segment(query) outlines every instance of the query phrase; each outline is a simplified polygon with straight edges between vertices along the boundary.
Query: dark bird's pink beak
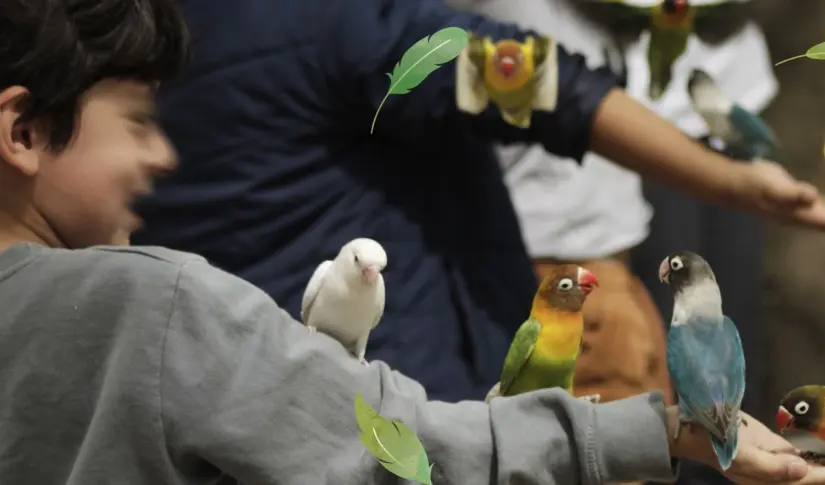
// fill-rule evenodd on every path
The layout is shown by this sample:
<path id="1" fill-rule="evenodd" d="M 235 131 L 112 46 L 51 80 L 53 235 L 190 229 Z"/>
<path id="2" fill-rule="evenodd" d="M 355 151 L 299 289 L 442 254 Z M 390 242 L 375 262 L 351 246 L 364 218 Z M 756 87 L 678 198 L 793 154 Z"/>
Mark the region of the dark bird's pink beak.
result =
<path id="1" fill-rule="evenodd" d="M 669 283 L 669 275 L 670 269 L 669 262 L 669 258 L 665 258 L 662 262 L 659 267 L 658 273 L 660 281 L 664 283 Z"/>
<path id="2" fill-rule="evenodd" d="M 577 284 L 581 287 L 585 294 L 589 294 L 594 288 L 599 286 L 599 282 L 594 274 L 588 270 L 582 267 L 578 267 Z"/>

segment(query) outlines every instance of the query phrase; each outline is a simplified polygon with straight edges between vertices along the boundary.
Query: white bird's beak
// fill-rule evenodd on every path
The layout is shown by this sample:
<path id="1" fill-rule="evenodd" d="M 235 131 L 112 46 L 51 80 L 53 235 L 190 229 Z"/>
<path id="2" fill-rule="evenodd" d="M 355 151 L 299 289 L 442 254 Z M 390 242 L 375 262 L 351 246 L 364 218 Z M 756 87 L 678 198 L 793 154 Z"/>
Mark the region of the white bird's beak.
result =
<path id="1" fill-rule="evenodd" d="M 375 282 L 378 278 L 379 272 L 375 267 L 368 267 L 362 271 L 362 277 L 365 283 L 371 284 Z"/>

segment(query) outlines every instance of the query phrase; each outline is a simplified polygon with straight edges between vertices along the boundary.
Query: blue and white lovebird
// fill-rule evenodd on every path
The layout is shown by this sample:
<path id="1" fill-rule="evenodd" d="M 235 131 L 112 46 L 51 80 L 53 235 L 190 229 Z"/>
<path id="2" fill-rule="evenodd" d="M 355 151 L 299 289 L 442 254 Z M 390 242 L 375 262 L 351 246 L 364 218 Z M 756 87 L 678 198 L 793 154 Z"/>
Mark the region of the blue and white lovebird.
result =
<path id="1" fill-rule="evenodd" d="M 739 160 L 771 159 L 775 156 L 778 144 L 776 135 L 766 122 L 755 114 L 748 111 L 730 99 L 721 89 L 709 74 L 697 69 L 691 72 L 688 83 L 688 90 L 693 108 L 704 120 L 708 126 L 710 135 L 723 141 L 730 156 Z"/>
<path id="2" fill-rule="evenodd" d="M 692 252 L 682 251 L 665 258 L 659 268 L 659 278 L 672 288 L 674 295 L 674 306 L 667 346 L 667 364 L 679 401 L 679 421 L 674 432 L 674 439 L 678 439 L 681 428 L 686 424 L 698 424 L 709 431 L 714 451 L 722 470 L 727 470 L 738 453 L 738 431 L 741 423 L 740 409 L 745 389 L 745 361 L 740 336 L 733 322 L 722 313 L 722 297 L 712 269 L 702 257 Z"/>

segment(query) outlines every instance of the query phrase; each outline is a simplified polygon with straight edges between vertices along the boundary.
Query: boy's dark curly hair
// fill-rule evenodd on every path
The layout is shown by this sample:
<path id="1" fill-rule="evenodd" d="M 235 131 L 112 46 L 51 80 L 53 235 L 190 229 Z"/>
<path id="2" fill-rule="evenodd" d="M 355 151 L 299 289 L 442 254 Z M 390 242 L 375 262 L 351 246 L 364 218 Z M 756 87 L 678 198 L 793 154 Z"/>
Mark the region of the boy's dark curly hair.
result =
<path id="1" fill-rule="evenodd" d="M 63 150 L 75 134 L 79 103 L 85 91 L 101 80 L 108 78 L 120 78 L 151 82 L 161 82 L 176 76 L 187 63 L 190 53 L 189 33 L 175 0 L 1 0 L 0 5 L 0 90 L 13 86 L 24 86 L 30 93 L 23 101 L 23 110 L 20 121 L 42 121 L 49 131 L 49 147 L 54 150 Z"/>

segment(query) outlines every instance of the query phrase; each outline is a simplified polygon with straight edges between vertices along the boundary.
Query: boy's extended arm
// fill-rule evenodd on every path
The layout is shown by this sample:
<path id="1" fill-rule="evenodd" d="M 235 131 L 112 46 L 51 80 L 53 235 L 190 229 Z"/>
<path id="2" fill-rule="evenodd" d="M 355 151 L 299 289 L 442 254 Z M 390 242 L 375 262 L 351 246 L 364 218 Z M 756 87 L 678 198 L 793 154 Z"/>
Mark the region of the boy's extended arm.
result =
<path id="1" fill-rule="evenodd" d="M 376 361 L 364 368 L 335 341 L 323 335 L 312 335 L 257 288 L 201 262 L 190 262 L 181 269 L 164 350 L 160 399 L 168 449 L 180 468 L 208 462 L 246 484 L 300 483 L 353 485 L 396 482 L 360 444 L 352 405 L 358 391 L 385 417 L 398 419 L 417 431 L 434 465 L 434 484 L 503 484 L 516 477 L 524 484 L 593 483 L 672 478 L 662 396 L 654 394 L 596 406 L 573 399 L 563 391 L 549 390 L 494 400 L 490 406 L 480 402 L 445 403 L 428 401 L 422 386 Z"/>

